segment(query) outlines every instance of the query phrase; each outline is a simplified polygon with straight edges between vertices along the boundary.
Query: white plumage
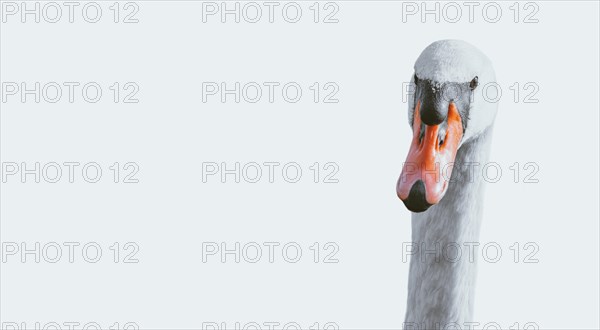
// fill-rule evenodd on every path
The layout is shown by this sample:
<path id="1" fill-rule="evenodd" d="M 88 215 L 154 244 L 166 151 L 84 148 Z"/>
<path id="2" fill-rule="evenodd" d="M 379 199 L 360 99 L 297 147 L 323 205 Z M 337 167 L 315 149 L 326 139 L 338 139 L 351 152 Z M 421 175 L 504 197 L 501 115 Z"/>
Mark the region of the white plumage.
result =
<path id="1" fill-rule="evenodd" d="M 490 60 L 476 48 L 466 42 L 455 40 L 442 40 L 432 44 L 425 49 L 416 62 L 415 73 L 419 79 L 429 79 L 440 84 L 451 82 L 467 83 L 477 76 L 480 84 L 472 101 L 466 130 L 456 155 L 455 166 L 452 171 L 452 179 L 463 178 L 450 183 L 447 192 L 440 202 L 421 213 L 412 213 L 412 240 L 420 249 L 412 256 L 410 265 L 408 301 L 405 323 L 406 329 L 434 329 L 457 328 L 453 323 L 464 329 L 466 322 L 473 321 L 473 313 L 476 270 L 476 262 L 469 260 L 465 252 L 457 261 L 450 260 L 436 247 L 459 246 L 465 251 L 468 245 L 479 240 L 484 182 L 481 176 L 472 176 L 469 167 L 462 167 L 457 165 L 476 162 L 483 165 L 488 159 L 493 124 L 497 109 L 497 103 L 488 102 L 483 98 L 484 86 L 495 82 L 495 75 Z M 413 100 L 409 104 L 409 119 L 412 123 L 415 105 Z M 423 249 L 430 250 L 429 255 Z M 432 255 L 431 250 L 437 251 Z"/>

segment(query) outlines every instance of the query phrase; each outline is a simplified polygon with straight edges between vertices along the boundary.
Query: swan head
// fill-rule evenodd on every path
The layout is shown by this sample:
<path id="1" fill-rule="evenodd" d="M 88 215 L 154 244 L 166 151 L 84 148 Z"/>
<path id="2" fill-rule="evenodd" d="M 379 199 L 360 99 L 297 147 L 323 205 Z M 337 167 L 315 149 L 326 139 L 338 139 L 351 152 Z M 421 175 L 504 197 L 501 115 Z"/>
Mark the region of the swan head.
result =
<path id="1" fill-rule="evenodd" d="M 482 86 L 496 82 L 495 73 L 490 60 L 479 50 L 466 42 L 458 40 L 441 40 L 433 43 L 424 49 L 414 65 L 415 72 L 411 80 L 410 89 L 413 93 L 409 99 L 408 119 L 413 131 L 413 137 L 408 156 L 397 184 L 397 194 L 409 210 L 416 212 L 423 212 L 442 199 L 448 187 L 450 176 L 446 173 L 453 162 L 460 147 L 492 125 L 497 111 L 497 104 L 489 101 L 482 93 Z"/>

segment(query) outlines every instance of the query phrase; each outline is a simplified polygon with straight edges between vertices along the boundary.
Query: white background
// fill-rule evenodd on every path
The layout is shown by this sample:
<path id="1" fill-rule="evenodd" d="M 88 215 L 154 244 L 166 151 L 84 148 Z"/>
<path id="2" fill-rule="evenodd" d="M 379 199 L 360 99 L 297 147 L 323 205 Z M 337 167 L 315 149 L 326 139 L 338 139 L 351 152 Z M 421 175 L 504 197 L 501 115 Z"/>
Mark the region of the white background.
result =
<path id="1" fill-rule="evenodd" d="M 504 251 L 499 263 L 481 262 L 477 285 L 476 321 L 509 326 L 533 321 L 542 329 L 599 328 L 598 123 L 598 2 L 538 2 L 537 24 L 515 23 L 510 3 L 500 3 L 504 13 L 498 23 L 488 23 L 477 8 L 471 24 L 465 6 L 462 19 L 455 24 L 412 16 L 402 23 L 402 4 L 388 1 L 338 2 L 337 24 L 314 23 L 309 1 L 300 3 L 304 14 L 297 24 L 286 23 L 278 10 L 272 24 L 265 15 L 259 23 L 221 23 L 217 15 L 202 23 L 202 4 L 189 1 L 138 2 L 137 24 L 114 23 L 109 2 L 100 2 L 105 14 L 97 24 L 86 23 L 79 13 L 71 24 L 65 16 L 58 24 L 22 22 L 16 15 L 1 24 L 0 78 L 2 82 L 97 82 L 104 88 L 101 102 L 87 104 L 78 93 L 74 104 L 63 98 L 56 103 L 20 101 L 17 94 L 1 104 L 1 159 L 2 163 L 98 162 L 105 174 L 97 184 L 62 179 L 59 183 L 21 183 L 18 174 L 1 183 L 1 242 L 26 242 L 31 249 L 35 242 L 97 242 L 104 249 L 100 263 L 85 262 L 79 253 L 71 264 L 64 255 L 59 263 L 21 261 L 17 254 L 1 264 L 1 322 L 26 322 L 29 329 L 37 322 L 96 322 L 105 327 L 115 323 L 135 322 L 143 329 L 201 329 L 203 322 L 226 322 L 229 329 L 237 322 L 296 322 L 303 326 L 334 321 L 342 329 L 401 329 L 406 307 L 408 262 L 403 262 L 402 242 L 410 242 L 410 214 L 395 195 L 395 184 L 411 140 L 406 103 L 402 102 L 402 83 L 410 79 L 417 56 L 432 41 L 449 38 L 466 40 L 485 52 L 493 62 L 503 93 L 495 126 L 491 160 L 500 164 L 504 173 L 499 182 L 487 185 L 481 243 L 497 242 Z M 287 263 L 278 253 L 274 263 L 220 262 L 217 255 L 202 263 L 202 242 L 280 242 L 297 242 L 304 249 L 300 263 Z M 305 175 L 294 185 L 277 176 L 274 183 L 221 182 L 217 176 L 202 183 L 202 162 L 252 162 L 300 163 Z M 275 102 L 220 102 L 217 95 L 202 103 L 202 82 L 298 82 L 303 88 L 302 101 L 290 105 L 277 94 Z M 140 87 L 137 104 L 113 103 L 109 86 L 116 82 L 136 82 Z M 316 82 L 336 82 L 340 87 L 337 104 L 314 103 L 309 86 Z M 138 184 L 113 183 L 109 166 L 115 162 L 139 164 Z M 313 263 L 310 247 L 314 242 L 334 242 L 339 248 L 336 264 Z M 134 241 L 139 247 L 136 264 L 113 263 L 109 245 Z M 337 184 L 312 183 L 312 163 L 338 163 Z M 536 83 L 538 103 L 515 102 L 510 85 Z M 538 164 L 537 183 L 523 183 L 526 162 Z M 523 263 L 526 242 L 536 243 L 538 263 Z M 521 169 L 520 183 L 514 183 L 510 166 L 519 161 Z M 521 243 L 520 262 L 514 262 L 510 245 Z"/>

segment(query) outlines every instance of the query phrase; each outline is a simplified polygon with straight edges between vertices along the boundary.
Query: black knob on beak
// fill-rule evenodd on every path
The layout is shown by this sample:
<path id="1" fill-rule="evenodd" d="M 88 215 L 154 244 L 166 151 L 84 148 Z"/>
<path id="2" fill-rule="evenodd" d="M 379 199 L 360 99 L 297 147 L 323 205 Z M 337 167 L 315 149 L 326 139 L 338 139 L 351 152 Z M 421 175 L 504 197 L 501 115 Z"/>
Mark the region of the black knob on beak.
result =
<path id="1" fill-rule="evenodd" d="M 432 204 L 429 204 L 426 199 L 426 193 L 425 186 L 422 180 L 417 180 L 413 185 L 411 189 L 408 197 L 406 200 L 402 200 L 405 205 L 410 211 L 418 213 L 418 212 L 422 212 L 428 209 Z"/>
<path id="2" fill-rule="evenodd" d="M 449 104 L 453 99 L 452 95 L 447 95 L 454 93 L 460 89 L 450 83 L 448 83 L 441 85 L 430 80 L 422 80 L 417 87 L 420 100 L 420 111 L 421 120 L 425 125 L 432 126 L 438 125 L 445 121 L 447 117 Z"/>
<path id="3" fill-rule="evenodd" d="M 420 110 L 421 119 L 423 123 L 429 126 L 433 126 L 438 125 L 445 121 L 447 116 L 448 111 L 448 107 L 438 106 L 432 102 L 425 99 Z"/>

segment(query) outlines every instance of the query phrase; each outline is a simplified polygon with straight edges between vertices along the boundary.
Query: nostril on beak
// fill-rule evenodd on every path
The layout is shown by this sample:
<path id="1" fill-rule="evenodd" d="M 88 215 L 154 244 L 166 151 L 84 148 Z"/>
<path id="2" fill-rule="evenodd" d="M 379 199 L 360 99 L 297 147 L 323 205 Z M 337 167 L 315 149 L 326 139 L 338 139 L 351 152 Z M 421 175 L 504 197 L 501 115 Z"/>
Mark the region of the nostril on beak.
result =
<path id="1" fill-rule="evenodd" d="M 426 193 L 425 186 L 422 180 L 418 180 L 412 186 L 408 197 L 404 200 L 402 200 L 405 205 L 410 211 L 415 212 L 422 212 L 428 209 L 432 204 L 429 204 L 426 199 Z"/>

